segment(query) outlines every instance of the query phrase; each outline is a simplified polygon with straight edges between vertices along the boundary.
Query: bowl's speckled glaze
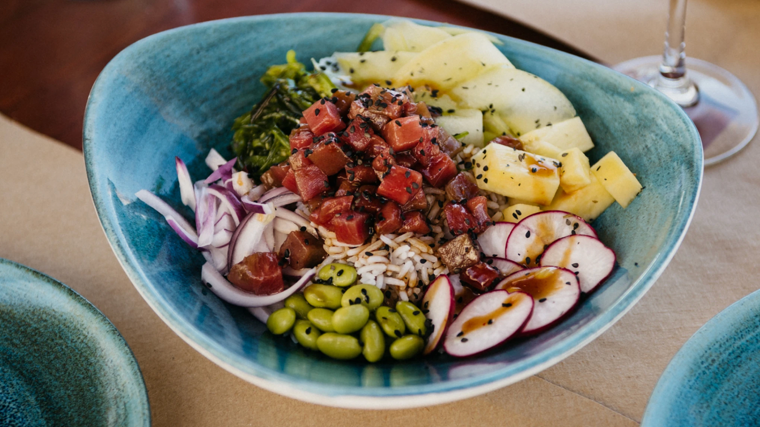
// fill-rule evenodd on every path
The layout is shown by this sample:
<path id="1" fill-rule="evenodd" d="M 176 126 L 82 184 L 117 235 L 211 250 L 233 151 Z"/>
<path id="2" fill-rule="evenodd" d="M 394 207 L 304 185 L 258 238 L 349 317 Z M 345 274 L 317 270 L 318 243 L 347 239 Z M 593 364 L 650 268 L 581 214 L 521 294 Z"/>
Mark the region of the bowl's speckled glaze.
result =
<path id="1" fill-rule="evenodd" d="M 150 425 L 150 412 L 147 394 L 141 373 L 133 354 L 113 324 L 94 306 L 68 287 L 41 273 L 10 261 L 0 259 L 0 356 L 0 426 L 115 426 L 134 427 Z"/>
<path id="2" fill-rule="evenodd" d="M 760 291 L 756 291 L 735 303 L 709 321 L 692 336 L 671 361 L 661 377 L 649 401 L 642 423 L 646 427 L 729 426 L 744 426 L 757 425 L 760 420 Z"/>
<path id="3" fill-rule="evenodd" d="M 299 348 L 288 339 L 274 338 L 244 309 L 225 304 L 202 286 L 199 272 L 204 259 L 175 236 L 162 217 L 142 203 L 135 203 L 135 192 L 144 188 L 155 192 L 186 214 L 192 213 L 181 206 L 173 159 L 177 155 L 186 161 L 195 180 L 208 175 L 203 159 L 211 146 L 228 154 L 232 120 L 258 102 L 265 88 L 257 80 L 269 65 L 284 62 L 286 50 L 294 48 L 303 62 L 339 51 L 353 51 L 372 23 L 388 19 L 384 16 L 310 13 L 237 18 L 184 27 L 151 36 L 125 49 L 104 69 L 92 90 L 85 118 L 84 151 L 93 199 L 106 235 L 124 269 L 147 302 L 171 328 L 197 350 L 226 369 L 262 387 L 295 398 L 327 405 L 363 408 L 397 408 L 436 404 L 472 396 L 510 384 L 555 364 L 595 338 L 618 319 L 649 289 L 673 256 L 687 228 L 696 205 L 702 177 L 702 151 L 697 131 L 681 109 L 654 90 L 597 64 L 534 44 L 496 35 L 504 43 L 498 46 L 515 66 L 538 75 L 557 86 L 572 101 L 598 147 L 589 153 L 592 162 L 614 149 L 647 188 L 626 210 L 615 204 L 594 223 L 602 240 L 617 252 L 619 265 L 609 280 L 564 321 L 539 336 L 509 344 L 475 358 L 458 360 L 443 355 L 402 363 L 337 362 Z"/>

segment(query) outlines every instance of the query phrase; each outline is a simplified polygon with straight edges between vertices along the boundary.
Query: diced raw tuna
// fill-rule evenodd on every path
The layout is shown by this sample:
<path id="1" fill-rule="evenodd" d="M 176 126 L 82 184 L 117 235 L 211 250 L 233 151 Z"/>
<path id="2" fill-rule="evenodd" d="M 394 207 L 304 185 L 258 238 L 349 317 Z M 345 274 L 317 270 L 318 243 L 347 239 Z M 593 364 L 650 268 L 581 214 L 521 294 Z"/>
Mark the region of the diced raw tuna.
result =
<path id="1" fill-rule="evenodd" d="M 282 186 L 295 193 L 300 195 L 299 189 L 295 179 L 294 169 L 290 168 L 287 172 L 285 176 L 282 181 Z"/>
<path id="2" fill-rule="evenodd" d="M 422 173 L 431 185 L 437 188 L 443 187 L 445 184 L 457 174 L 457 170 L 456 165 L 452 159 L 446 153 L 441 152 L 432 158 L 429 165 L 421 171 Z"/>
<path id="3" fill-rule="evenodd" d="M 452 200 L 461 203 L 469 199 L 476 197 L 480 192 L 474 177 L 468 172 L 461 172 L 446 184 L 445 190 L 448 197 Z"/>
<path id="4" fill-rule="evenodd" d="M 408 153 L 397 153 L 395 156 L 396 165 L 397 164 L 411 169 L 417 165 L 417 160 L 412 154 Z"/>
<path id="5" fill-rule="evenodd" d="M 319 264 L 327 255 L 323 247 L 324 242 L 320 239 L 305 231 L 293 231 L 288 236 L 280 248 L 279 256 L 288 260 L 288 265 L 294 269 L 310 268 Z"/>
<path id="6" fill-rule="evenodd" d="M 373 214 L 379 213 L 383 205 L 383 204 L 377 195 L 377 187 L 370 185 L 364 185 L 359 187 L 355 194 L 355 198 L 354 209 L 358 212 L 365 212 Z"/>
<path id="7" fill-rule="evenodd" d="M 313 105 L 303 112 L 303 116 L 314 134 L 318 136 L 327 132 L 338 131 L 344 129 L 345 125 L 342 121 L 337 107 L 332 102 L 322 99 L 315 102 Z"/>
<path id="8" fill-rule="evenodd" d="M 343 170 L 345 166 L 350 160 L 341 148 L 336 140 L 329 139 L 318 143 L 314 146 L 313 151 L 308 159 L 323 171 L 328 177 L 336 174 Z"/>
<path id="9" fill-rule="evenodd" d="M 460 275 L 461 280 L 478 292 L 486 292 L 496 285 L 500 276 L 498 270 L 483 262 L 478 262 L 478 263 L 465 269 Z"/>
<path id="10" fill-rule="evenodd" d="M 342 196 L 340 197 L 325 198 L 317 209 L 313 210 L 310 216 L 310 220 L 319 225 L 326 225 L 333 219 L 336 214 L 349 211 L 351 207 L 354 196 Z"/>
<path id="11" fill-rule="evenodd" d="M 383 126 L 382 133 L 384 138 L 396 152 L 406 151 L 415 147 L 424 137 L 419 116 L 410 116 L 392 120 Z"/>
<path id="12" fill-rule="evenodd" d="M 425 210 L 428 206 L 426 197 L 423 190 L 420 188 L 408 202 L 401 206 L 402 212 L 408 212 L 418 210 Z"/>
<path id="13" fill-rule="evenodd" d="M 289 138 L 290 144 L 291 149 L 296 149 L 305 148 L 311 145 L 315 136 L 311 130 L 308 126 L 300 126 L 292 130 Z"/>
<path id="14" fill-rule="evenodd" d="M 256 295 L 269 295 L 278 293 L 284 291 L 284 282 L 282 276 L 282 272 L 277 255 L 272 252 L 267 252 L 263 253 L 254 253 L 243 259 L 240 263 L 233 265 L 227 278 L 236 287 L 244 291 L 252 293 Z"/>
<path id="15" fill-rule="evenodd" d="M 309 165 L 294 172 L 296 185 L 297 185 L 298 191 L 304 201 L 308 201 L 330 189 L 330 185 L 326 175 L 315 165 Z"/>
<path id="16" fill-rule="evenodd" d="M 425 217 L 422 213 L 418 211 L 408 212 L 404 214 L 404 220 L 403 225 L 399 231 L 401 233 L 412 232 L 420 234 L 426 234 L 430 232 L 430 229 L 426 221 Z"/>
<path id="17" fill-rule="evenodd" d="M 349 180 L 350 181 L 356 184 L 373 184 L 378 182 L 378 178 L 371 166 L 363 165 L 355 165 L 352 167 L 347 166 L 345 169 Z"/>
<path id="18" fill-rule="evenodd" d="M 395 201 L 401 205 L 405 204 L 413 197 L 417 190 L 422 189 L 422 176 L 419 172 L 397 165 L 392 167 L 389 174 L 384 177 L 378 189 L 378 193 L 382 196 Z"/>
<path id="19" fill-rule="evenodd" d="M 261 177 L 261 181 L 269 188 L 283 187 L 283 181 L 288 171 L 292 168 L 287 164 L 281 164 L 270 167 Z"/>
<path id="20" fill-rule="evenodd" d="M 463 206 L 456 203 L 448 203 L 444 208 L 444 215 L 450 231 L 455 236 L 466 233 L 477 226 L 476 220 L 474 218 Z"/>
<path id="21" fill-rule="evenodd" d="M 491 224 L 491 219 L 487 212 L 487 199 L 483 196 L 478 196 L 467 200 L 466 205 L 467 209 L 477 222 L 476 226 L 475 233 L 480 234 Z"/>
<path id="22" fill-rule="evenodd" d="M 384 234 L 394 233 L 402 227 L 404 221 L 403 221 L 401 209 L 397 203 L 393 201 L 389 201 L 382 207 L 377 219 L 376 228 L 377 233 L 381 235 Z"/>
<path id="23" fill-rule="evenodd" d="M 341 141 L 351 147 L 354 151 L 363 152 L 369 148 L 373 140 L 374 132 L 369 124 L 360 118 L 356 118 L 351 121 L 344 132 L 340 134 Z"/>
<path id="24" fill-rule="evenodd" d="M 363 244 L 369 236 L 369 224 L 370 214 L 352 211 L 348 211 L 340 214 L 333 218 L 330 223 L 332 225 L 338 241 L 343 243 L 356 245 Z"/>

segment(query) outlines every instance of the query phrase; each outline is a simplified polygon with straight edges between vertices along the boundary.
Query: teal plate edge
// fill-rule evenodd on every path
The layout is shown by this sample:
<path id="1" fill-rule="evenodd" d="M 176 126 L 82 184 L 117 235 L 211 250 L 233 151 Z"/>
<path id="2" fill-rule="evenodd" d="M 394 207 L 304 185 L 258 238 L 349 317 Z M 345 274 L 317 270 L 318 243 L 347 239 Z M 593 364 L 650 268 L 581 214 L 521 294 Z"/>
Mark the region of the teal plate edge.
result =
<path id="1" fill-rule="evenodd" d="M 114 64 L 134 49 L 157 38 L 199 27 L 213 27 L 230 22 L 285 21 L 301 17 L 315 17 L 363 20 L 369 25 L 392 17 L 380 15 L 333 13 L 295 13 L 232 18 L 196 24 L 170 30 L 150 36 L 131 45 L 114 58 L 98 77 L 90 94 L 85 117 L 84 150 L 86 166 L 93 201 L 110 244 L 123 268 L 141 295 L 162 320 L 192 347 L 228 371 L 261 387 L 276 393 L 314 403 L 340 407 L 382 409 L 415 407 L 449 402 L 482 394 L 522 380 L 543 370 L 569 356 L 596 338 L 624 315 L 648 290 L 662 273 L 680 245 L 692 219 L 701 188 L 703 173 L 703 154 L 700 145 L 686 162 L 693 166 L 695 185 L 681 198 L 684 204 L 691 207 L 689 213 L 672 226 L 664 239 L 665 255 L 643 272 L 637 281 L 617 299 L 614 305 L 600 313 L 596 318 L 574 331 L 572 337 L 547 351 L 526 358 L 504 368 L 485 373 L 476 378 L 449 382 L 443 386 L 419 385 L 381 391 L 334 385 L 321 385 L 305 384 L 231 354 L 197 331 L 172 310 L 161 305 L 156 295 L 151 294 L 147 277 L 132 254 L 123 246 L 121 234 L 108 213 L 98 188 L 107 186 L 107 182 L 101 182 L 93 165 L 92 130 L 87 121 L 89 110 L 100 102 L 100 84 L 116 73 Z M 493 33 L 488 33 L 510 44 L 511 49 L 521 51 L 528 56 L 540 54 L 553 61 L 579 61 L 590 71 L 609 76 L 610 69 L 596 63 L 532 43 Z M 647 86 L 619 73 L 617 77 L 637 91 L 649 92 L 669 106 L 689 131 L 691 140 L 700 141 L 697 131 L 687 116 L 676 104 Z M 440 25 L 437 21 L 413 20 L 421 24 Z"/>
<path id="2" fill-rule="evenodd" d="M 26 311 L 45 306 L 47 298 L 67 302 L 59 307 L 63 317 L 47 312 L 42 326 L 61 326 L 60 321 L 70 322 L 72 318 L 81 321 L 73 335 L 60 331 L 55 331 L 53 340 L 59 344 L 68 337 L 75 340 L 66 345 L 78 346 L 76 358 L 82 358 L 87 351 L 104 352 L 113 351 L 105 365 L 84 372 L 76 366 L 67 365 L 64 369 L 57 369 L 61 376 L 76 374 L 80 381 L 85 374 L 96 375 L 104 369 L 118 368 L 118 373 L 110 372 L 107 379 L 103 379 L 104 384 L 90 383 L 81 385 L 82 395 L 73 388 L 62 389 L 66 399 L 55 400 L 50 406 L 52 396 L 37 396 L 43 404 L 43 413 L 38 412 L 40 408 L 28 406 L 30 396 L 14 396 L 18 403 L 27 402 L 17 415 L 22 419 L 15 419 L 13 413 L 5 413 L 0 419 L 13 424 L 17 421 L 30 422 L 32 426 L 39 422 L 61 425 L 61 422 L 92 422 L 102 425 L 133 427 L 151 425 L 151 413 L 147 390 L 140 368 L 132 351 L 113 323 L 94 305 L 68 286 L 36 270 L 10 260 L 0 258 L 0 281 L 34 283 L 25 289 L 0 289 L 0 294 L 10 298 L 19 297 L 18 301 L 0 299 L 0 305 L 11 312 L 14 305 L 21 303 L 28 306 L 24 313 L 5 312 L 2 316 L 25 317 Z M 12 391 L 24 391 L 30 387 L 35 390 L 48 380 L 34 377 L 35 383 L 26 386 L 22 383 L 5 385 Z M 111 387 L 103 398 L 108 401 L 96 402 L 91 394 L 103 387 Z M 35 351 L 38 349 L 20 349 L 6 348 L 17 356 L 28 350 Z M 3 366 L 4 375 L 13 374 L 13 366 Z M 41 318 L 25 318 L 23 323 L 39 322 Z M 50 363 L 56 364 L 63 361 L 53 354 Z M 72 387 L 77 384 L 68 381 L 57 385 Z M 72 402 L 78 396 L 87 398 L 86 402 Z M 66 403 L 77 403 L 74 409 L 64 407 Z M 56 384 L 62 378 L 50 378 L 51 384 Z M 87 361 L 88 366 L 98 365 L 97 361 Z M 100 415 L 93 415 L 99 408 L 104 412 Z M 24 366 L 27 372 L 34 372 L 33 368 Z M 5 335 L 18 333 L 7 330 Z M 7 410 L 15 409 L 12 404 Z"/>
<path id="3" fill-rule="evenodd" d="M 690 338 L 672 359 L 660 378 L 649 400 L 642 422 L 643 427 L 714 426 L 740 426 L 757 425 L 760 418 L 760 291 L 756 291 L 728 307 L 706 323 Z"/>

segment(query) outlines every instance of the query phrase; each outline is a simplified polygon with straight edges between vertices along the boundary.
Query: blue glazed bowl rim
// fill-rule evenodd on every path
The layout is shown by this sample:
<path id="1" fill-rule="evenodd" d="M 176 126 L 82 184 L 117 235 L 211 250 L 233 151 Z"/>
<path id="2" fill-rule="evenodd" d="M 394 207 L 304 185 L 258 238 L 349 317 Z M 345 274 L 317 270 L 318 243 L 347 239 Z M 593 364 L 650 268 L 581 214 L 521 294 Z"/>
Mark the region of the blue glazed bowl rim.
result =
<path id="1" fill-rule="evenodd" d="M 140 392 L 139 397 L 139 403 L 140 409 L 139 413 L 130 413 L 130 417 L 140 418 L 145 426 L 151 426 L 151 413 L 147 390 L 141 370 L 131 349 L 124 338 L 110 320 L 93 304 L 77 292 L 61 282 L 39 271 L 7 259 L 0 258 L 0 275 L 5 268 L 18 270 L 32 281 L 58 289 L 67 299 L 81 310 L 92 316 L 98 325 L 88 325 L 92 327 L 97 326 L 98 336 L 92 338 L 104 341 L 111 341 L 120 352 L 121 360 L 127 362 L 119 368 L 124 372 L 128 373 L 131 380 Z M 39 297 L 43 299 L 49 294 L 43 292 Z"/>
<path id="2" fill-rule="evenodd" d="M 689 139 L 694 142 L 693 157 L 688 161 L 694 165 L 693 188 L 686 189 L 688 214 L 677 218 L 663 243 L 663 255 L 652 262 L 614 304 L 597 315 L 595 319 L 577 329 L 570 338 L 549 349 L 508 365 L 504 368 L 486 372 L 476 377 L 449 381 L 445 383 L 378 389 L 311 383 L 296 380 L 286 374 L 274 372 L 249 359 L 232 353 L 197 330 L 178 313 L 162 304 L 148 285 L 149 280 L 137 261 L 123 245 L 124 237 L 111 219 L 103 195 L 98 192 L 100 177 L 94 163 L 95 126 L 89 122 L 93 111 L 105 95 L 104 84 L 118 73 L 118 62 L 130 52 L 165 36 L 199 28 L 220 26 L 240 22 L 282 21 L 317 16 L 339 21 L 354 18 L 364 19 L 370 22 L 380 22 L 394 17 L 385 15 L 338 13 L 305 12 L 238 17 L 205 22 L 176 28 L 155 34 L 138 41 L 126 48 L 110 61 L 98 77 L 89 96 L 85 114 L 83 143 L 86 167 L 92 197 L 100 221 L 109 242 L 118 260 L 138 291 L 149 305 L 168 326 L 193 348 L 226 370 L 252 383 L 275 393 L 313 403 L 339 407 L 370 409 L 392 409 L 418 407 L 455 401 L 489 392 L 529 377 L 555 364 L 574 353 L 600 335 L 624 315 L 651 287 L 667 266 L 683 239 L 694 214 L 702 184 L 703 168 L 703 155 L 700 137 L 694 125 L 681 108 L 665 96 L 644 84 L 591 61 L 533 43 L 485 31 L 506 43 L 542 51 L 549 55 L 580 62 L 602 72 L 615 74 L 634 89 L 657 97 L 673 110 L 689 130 Z M 442 25 L 438 22 L 412 19 L 416 22 L 427 25 Z"/>
<path id="3" fill-rule="evenodd" d="M 700 357 L 713 347 L 716 341 L 735 339 L 737 326 L 743 323 L 742 320 L 752 317 L 756 317 L 760 306 L 760 289 L 735 302 L 711 319 L 693 334 L 671 360 L 658 381 L 651 395 L 642 420 L 642 426 L 657 426 L 664 425 L 674 413 L 678 413 L 681 408 L 678 398 L 685 385 L 692 377 L 695 366 L 699 365 Z M 685 422 L 689 420 L 680 420 Z"/>

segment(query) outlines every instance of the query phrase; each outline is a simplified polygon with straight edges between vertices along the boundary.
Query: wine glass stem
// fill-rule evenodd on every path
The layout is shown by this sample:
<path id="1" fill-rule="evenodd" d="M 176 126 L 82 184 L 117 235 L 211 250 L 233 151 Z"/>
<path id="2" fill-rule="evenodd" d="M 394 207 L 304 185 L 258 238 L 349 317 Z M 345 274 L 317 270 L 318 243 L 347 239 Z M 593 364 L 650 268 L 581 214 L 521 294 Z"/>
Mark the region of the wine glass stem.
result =
<path id="1" fill-rule="evenodd" d="M 699 99 L 699 93 L 695 84 L 688 78 L 685 63 L 685 24 L 687 0 L 671 0 L 665 37 L 663 57 L 659 75 L 649 84 L 665 94 L 682 107 L 689 107 L 695 105 Z"/>

